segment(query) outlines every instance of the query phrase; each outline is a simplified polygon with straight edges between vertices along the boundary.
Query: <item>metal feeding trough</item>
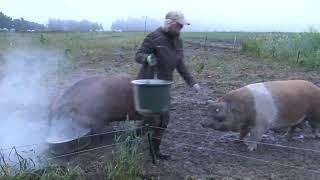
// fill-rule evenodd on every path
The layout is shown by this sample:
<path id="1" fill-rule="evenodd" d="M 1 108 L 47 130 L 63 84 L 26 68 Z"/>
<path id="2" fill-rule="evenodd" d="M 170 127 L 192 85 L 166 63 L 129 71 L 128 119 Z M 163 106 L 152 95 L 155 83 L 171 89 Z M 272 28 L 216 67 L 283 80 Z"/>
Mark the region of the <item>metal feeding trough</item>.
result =
<path id="1" fill-rule="evenodd" d="M 50 127 L 48 135 L 46 139 L 47 144 L 49 145 L 49 149 L 51 153 L 57 155 L 66 154 L 82 150 L 90 144 L 92 140 L 90 134 L 91 134 L 91 130 L 87 128 L 80 127 L 78 124 L 74 123 L 71 121 L 64 121 L 63 124 L 58 122 L 52 123 L 51 127 Z"/>
<path id="2" fill-rule="evenodd" d="M 141 115 L 148 117 L 157 116 L 164 112 L 169 111 L 170 101 L 170 90 L 172 81 L 168 81 L 156 79 L 142 79 L 138 80 L 133 80 L 131 83 L 133 84 L 133 88 L 135 108 Z M 152 161 L 155 165 L 155 155 L 151 140 L 151 135 L 149 129 L 149 123 L 146 124 L 146 129 L 148 137 L 149 145 L 152 158 Z"/>

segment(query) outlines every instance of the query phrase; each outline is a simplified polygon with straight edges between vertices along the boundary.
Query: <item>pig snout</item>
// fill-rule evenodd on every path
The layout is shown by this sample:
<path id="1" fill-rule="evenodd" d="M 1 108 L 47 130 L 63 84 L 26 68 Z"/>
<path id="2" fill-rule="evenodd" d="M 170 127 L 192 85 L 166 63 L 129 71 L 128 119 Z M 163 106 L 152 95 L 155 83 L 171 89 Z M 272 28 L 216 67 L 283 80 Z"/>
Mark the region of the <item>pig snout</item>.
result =
<path id="1" fill-rule="evenodd" d="M 215 122 L 218 120 L 214 119 L 210 119 L 212 120 L 203 121 L 200 123 L 201 127 L 206 128 L 210 128 L 216 130 L 225 131 L 229 131 L 231 128 L 224 124 L 219 122 Z"/>
<path id="2" fill-rule="evenodd" d="M 210 119 L 203 119 L 200 123 L 201 127 L 206 128 L 210 128 L 208 127 L 212 126 L 212 121 L 211 123 Z"/>
<path id="3" fill-rule="evenodd" d="M 206 128 L 207 126 L 208 125 L 204 122 L 202 122 L 200 123 L 201 127 Z"/>
<path id="4" fill-rule="evenodd" d="M 219 128 L 218 126 L 217 128 L 217 126 L 214 122 L 210 121 L 203 121 L 200 123 L 203 128 L 220 129 Z"/>

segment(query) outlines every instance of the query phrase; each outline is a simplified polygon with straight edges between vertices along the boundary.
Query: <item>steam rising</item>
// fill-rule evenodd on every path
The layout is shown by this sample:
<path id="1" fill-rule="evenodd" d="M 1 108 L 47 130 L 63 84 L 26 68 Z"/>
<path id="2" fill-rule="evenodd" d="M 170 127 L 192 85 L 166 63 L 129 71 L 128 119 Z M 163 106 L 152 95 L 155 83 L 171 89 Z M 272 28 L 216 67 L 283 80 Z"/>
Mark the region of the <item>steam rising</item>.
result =
<path id="1" fill-rule="evenodd" d="M 58 61 L 62 59 L 53 53 L 35 50 L 18 50 L 3 56 L 4 59 L 0 59 L 4 63 L 0 66 L 1 70 L 0 91 L 0 123 L 0 148 L 5 149 L 11 148 L 15 146 L 19 152 L 21 150 L 20 146 L 24 146 L 33 144 L 37 145 L 28 147 L 30 151 L 31 148 L 37 155 L 37 151 L 44 148 L 43 143 L 48 129 L 47 124 L 47 116 L 48 106 L 50 102 L 49 95 L 49 80 L 53 78 L 56 72 L 58 65 Z"/>

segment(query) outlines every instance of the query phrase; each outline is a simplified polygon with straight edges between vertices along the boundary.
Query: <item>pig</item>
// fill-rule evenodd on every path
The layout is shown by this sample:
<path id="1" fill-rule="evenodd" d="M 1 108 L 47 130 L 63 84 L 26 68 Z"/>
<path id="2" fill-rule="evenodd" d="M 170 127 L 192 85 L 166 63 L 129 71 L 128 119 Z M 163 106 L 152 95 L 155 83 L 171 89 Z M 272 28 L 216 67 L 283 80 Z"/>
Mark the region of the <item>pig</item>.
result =
<path id="1" fill-rule="evenodd" d="M 248 141 L 246 141 L 249 150 L 252 151 L 257 148 L 257 144 L 261 139 L 263 134 L 270 129 L 270 130 L 283 129 L 288 129 L 288 136 L 291 136 L 294 129 L 301 126 L 304 122 L 308 121 L 312 129 L 313 135 L 318 138 L 319 136 L 320 116 L 320 88 L 311 82 L 304 80 L 280 80 L 276 81 L 272 81 L 250 84 L 235 90 L 231 91 L 215 101 L 208 101 L 208 119 L 203 122 L 201 126 L 216 129 L 214 130 L 240 132 L 239 139 L 241 142 L 249 133 Z"/>
<path id="2" fill-rule="evenodd" d="M 63 130 L 63 128 L 67 129 L 67 124 L 70 128 L 68 129 L 74 128 L 78 129 L 78 132 L 87 132 L 89 129 L 91 133 L 99 132 L 104 125 L 108 125 L 108 123 L 115 121 L 121 121 L 126 120 L 129 116 L 129 119 L 140 119 L 139 115 L 136 111 L 134 105 L 133 92 L 131 82 L 133 79 L 130 75 L 124 74 L 115 74 L 117 75 L 103 76 L 94 76 L 79 81 L 65 91 L 63 95 L 52 104 L 49 111 L 49 127 L 55 124 L 61 124 L 63 133 L 68 130 Z M 69 136 L 75 136 L 74 134 Z"/>

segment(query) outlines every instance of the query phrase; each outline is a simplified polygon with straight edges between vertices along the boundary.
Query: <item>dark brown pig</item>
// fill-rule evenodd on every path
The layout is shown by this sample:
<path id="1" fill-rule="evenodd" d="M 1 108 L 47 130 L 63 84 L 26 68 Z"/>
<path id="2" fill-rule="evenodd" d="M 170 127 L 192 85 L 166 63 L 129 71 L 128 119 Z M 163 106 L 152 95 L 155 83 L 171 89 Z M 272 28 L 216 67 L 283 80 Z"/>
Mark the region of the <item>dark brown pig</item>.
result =
<path id="1" fill-rule="evenodd" d="M 65 124 L 69 124 L 68 127 L 85 129 L 83 132 L 87 130 L 94 132 L 110 122 L 115 121 L 122 121 L 129 117 L 129 119 L 134 119 L 137 115 L 134 107 L 132 86 L 130 82 L 134 79 L 130 76 L 125 74 L 116 74 L 118 75 L 106 76 L 96 76 L 81 80 L 77 82 L 72 86 L 66 90 L 64 94 L 51 106 L 49 116 L 49 124 L 53 126 L 56 124 L 63 124 L 59 127 L 67 128 Z"/>
<path id="2" fill-rule="evenodd" d="M 275 81 L 251 84 L 241 88 L 232 91 L 215 101 L 209 102 L 208 110 L 209 116 L 208 120 L 201 124 L 205 127 L 209 127 L 217 130 L 226 131 L 231 131 L 240 132 L 239 140 L 241 140 L 249 134 L 247 143 L 249 150 L 253 150 L 257 148 L 257 144 L 261 139 L 263 134 L 270 129 L 289 129 L 289 136 L 291 136 L 293 129 L 300 126 L 303 122 L 308 121 L 313 130 L 312 130 L 315 137 L 319 137 L 320 117 L 320 88 L 310 82 L 302 80 L 288 80 L 286 81 Z"/>

